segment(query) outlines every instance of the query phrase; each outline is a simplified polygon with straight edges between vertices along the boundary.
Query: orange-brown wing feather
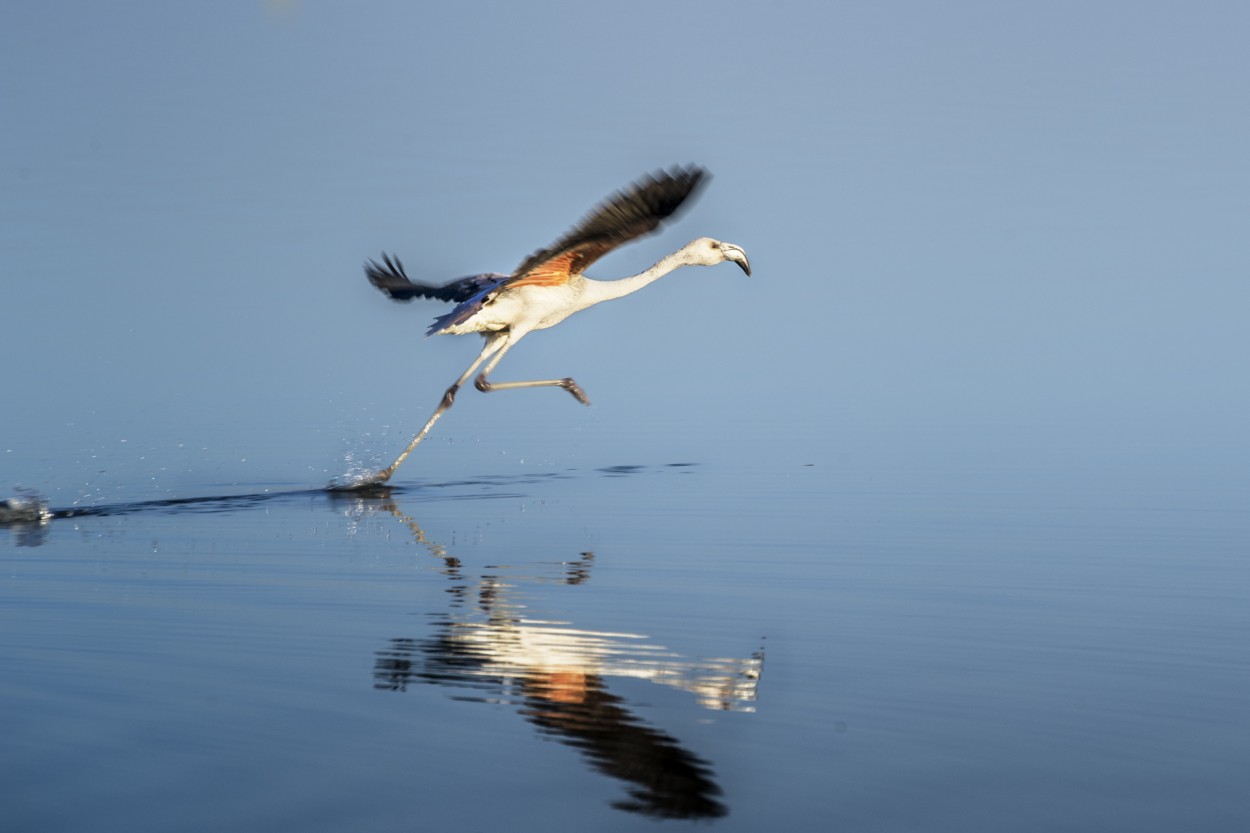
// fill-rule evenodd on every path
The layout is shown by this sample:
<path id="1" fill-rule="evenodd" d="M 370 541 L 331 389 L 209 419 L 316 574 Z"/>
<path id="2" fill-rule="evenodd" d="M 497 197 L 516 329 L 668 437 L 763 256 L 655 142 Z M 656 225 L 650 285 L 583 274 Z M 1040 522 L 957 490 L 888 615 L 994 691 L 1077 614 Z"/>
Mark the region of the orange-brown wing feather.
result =
<path id="1" fill-rule="evenodd" d="M 592 263 L 614 248 L 657 229 L 663 221 L 670 218 L 710 175 L 702 168 L 691 166 L 686 168 L 678 167 L 646 176 L 626 189 L 613 195 L 598 205 L 564 236 L 550 247 L 536 251 L 521 264 L 507 283 L 509 287 L 532 285 L 549 286 L 565 283 L 572 274 L 580 274 Z"/>
<path id="2" fill-rule="evenodd" d="M 523 286 L 553 286 L 566 283 L 573 271 L 577 253 L 571 250 L 558 253 L 553 257 L 543 260 L 534 267 L 524 272 L 519 271 L 507 281 L 507 285 L 512 288 Z"/>

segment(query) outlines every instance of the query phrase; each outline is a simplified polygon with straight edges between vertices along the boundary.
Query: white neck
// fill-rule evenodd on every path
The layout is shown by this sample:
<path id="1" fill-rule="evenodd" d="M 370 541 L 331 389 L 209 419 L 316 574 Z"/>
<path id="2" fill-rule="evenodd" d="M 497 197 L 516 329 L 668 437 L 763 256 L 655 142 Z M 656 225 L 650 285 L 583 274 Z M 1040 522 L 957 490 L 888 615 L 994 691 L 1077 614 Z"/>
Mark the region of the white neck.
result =
<path id="1" fill-rule="evenodd" d="M 682 266 L 690 265 L 685 247 L 665 257 L 646 270 L 636 275 L 616 280 L 602 281 L 584 278 L 585 286 L 581 298 L 581 308 L 622 297 L 633 293 Z"/>

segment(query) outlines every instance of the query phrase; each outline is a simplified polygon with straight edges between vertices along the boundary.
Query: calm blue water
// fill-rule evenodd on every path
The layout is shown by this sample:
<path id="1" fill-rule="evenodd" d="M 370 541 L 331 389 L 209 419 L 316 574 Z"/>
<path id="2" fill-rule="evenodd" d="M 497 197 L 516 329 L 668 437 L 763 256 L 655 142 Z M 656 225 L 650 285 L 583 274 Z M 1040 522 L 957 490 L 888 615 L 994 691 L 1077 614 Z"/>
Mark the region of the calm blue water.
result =
<path id="1" fill-rule="evenodd" d="M 665 830 L 974 833 L 1250 831 L 1250 459 L 1245 215 L 1250 137 L 1245 6 L 1116 5 L 890 4 L 319 4 L 277 0 L 239 4 L 2 4 L 0 73 L 6 81 L 0 148 L 0 500 L 34 488 L 60 513 L 46 525 L 0 526 L 0 832 Z M 691 268 L 527 338 L 497 368 L 496 381 L 576 377 L 595 405 L 586 409 L 559 391 L 465 392 L 383 495 L 334 497 L 318 488 L 352 466 L 388 464 L 481 347 L 476 338 L 421 338 L 441 304 L 391 304 L 364 281 L 362 261 L 393 252 L 423 281 L 512 268 L 642 173 L 684 162 L 706 166 L 715 179 L 673 224 L 594 263 L 592 278 L 623 278 L 704 234 L 743 246 L 754 268 Z"/>
<path id="2" fill-rule="evenodd" d="M 7 830 L 174 830 L 652 829 L 646 819 L 705 819 L 718 829 L 995 830 L 1239 830 L 1250 820 L 1243 789 L 1250 744 L 1244 706 L 1250 685 L 1246 494 L 1233 480 L 1206 491 L 1182 470 L 1065 472 L 997 468 L 931 469 L 859 461 L 738 466 L 677 461 L 469 476 L 455 482 L 408 479 L 383 495 L 341 496 L 274 485 L 206 501 L 97 504 L 44 526 L 0 530 L 0 729 L 5 740 L 0 769 Z"/>

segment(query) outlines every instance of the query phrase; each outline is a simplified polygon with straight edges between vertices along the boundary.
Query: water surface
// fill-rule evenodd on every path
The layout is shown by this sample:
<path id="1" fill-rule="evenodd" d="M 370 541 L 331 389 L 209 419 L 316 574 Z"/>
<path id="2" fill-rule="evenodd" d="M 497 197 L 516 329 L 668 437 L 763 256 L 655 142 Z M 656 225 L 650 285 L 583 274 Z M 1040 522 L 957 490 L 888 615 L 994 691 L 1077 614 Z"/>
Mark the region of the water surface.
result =
<path id="1" fill-rule="evenodd" d="M 366 497 L 280 487 L 213 499 L 104 505 L 2 533 L 2 779 L 10 829 L 81 830 L 104 817 L 130 829 L 495 829 L 510 825 L 632 830 L 644 820 L 705 820 L 720 829 L 1034 830 L 1106 828 L 1235 830 L 1247 817 L 1240 787 L 1250 747 L 1243 709 L 1250 682 L 1247 529 L 1236 489 L 1195 499 L 1140 480 L 1057 491 L 992 467 L 963 473 L 781 462 L 771 467 L 630 463 L 425 483 L 418 478 Z"/>

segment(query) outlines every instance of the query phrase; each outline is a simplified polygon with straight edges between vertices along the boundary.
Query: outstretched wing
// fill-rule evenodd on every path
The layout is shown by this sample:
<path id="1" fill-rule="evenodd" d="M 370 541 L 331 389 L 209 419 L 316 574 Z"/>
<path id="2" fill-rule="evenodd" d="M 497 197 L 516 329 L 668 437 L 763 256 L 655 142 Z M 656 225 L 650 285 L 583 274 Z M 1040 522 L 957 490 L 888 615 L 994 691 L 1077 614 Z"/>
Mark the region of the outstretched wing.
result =
<path id="1" fill-rule="evenodd" d="M 514 273 L 508 283 L 510 287 L 529 285 L 556 285 L 566 282 L 571 274 L 579 274 L 592 263 L 614 248 L 657 229 L 662 222 L 672 216 L 710 175 L 702 168 L 691 166 L 686 168 L 678 167 L 646 176 L 626 189 L 613 195 L 598 205 L 556 243 L 529 256 Z"/>
<path id="2" fill-rule="evenodd" d="M 425 284 L 412 281 L 406 274 L 398 257 L 383 253 L 381 264 L 371 259 L 366 261 L 364 269 L 370 283 L 396 301 L 407 302 L 415 298 L 426 298 L 456 303 L 470 299 L 484 289 L 498 284 L 509 276 L 497 273 L 489 273 L 464 277 L 442 285 Z"/>

